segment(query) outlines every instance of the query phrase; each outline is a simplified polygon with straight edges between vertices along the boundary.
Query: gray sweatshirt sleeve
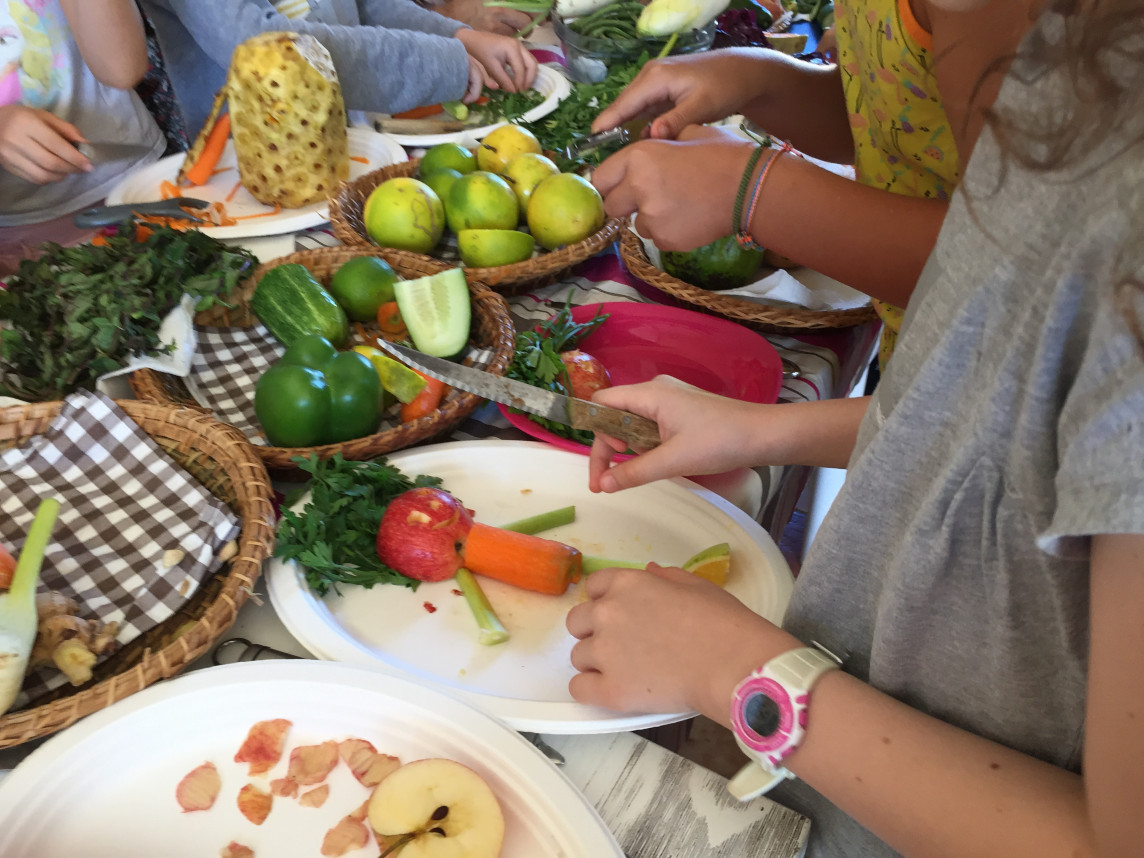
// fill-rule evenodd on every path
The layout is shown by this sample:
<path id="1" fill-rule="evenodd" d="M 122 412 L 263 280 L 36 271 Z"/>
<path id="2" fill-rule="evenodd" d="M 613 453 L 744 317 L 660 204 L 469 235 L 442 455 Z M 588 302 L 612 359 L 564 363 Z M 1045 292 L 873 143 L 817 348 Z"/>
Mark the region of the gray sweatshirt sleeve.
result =
<path id="1" fill-rule="evenodd" d="M 465 25 L 455 20 L 420 6 L 410 0 L 366 0 L 359 4 L 363 23 L 397 29 L 413 29 L 445 36 L 451 36 Z"/>
<path id="2" fill-rule="evenodd" d="M 278 14 L 265 2 L 250 0 L 144 0 L 144 6 L 155 26 L 174 88 L 192 135 L 202 126 L 214 92 L 222 86 L 234 48 L 242 41 L 265 31 L 286 30 L 312 34 L 329 50 L 337 70 L 347 109 L 392 113 L 418 106 L 463 97 L 468 84 L 468 56 L 461 42 L 450 35 L 461 25 L 404 0 L 376 0 L 367 4 L 367 10 L 392 5 L 390 20 L 407 23 L 394 29 L 373 25 L 329 25 L 290 19 Z M 435 28 L 434 33 L 404 28 L 423 25 Z"/>

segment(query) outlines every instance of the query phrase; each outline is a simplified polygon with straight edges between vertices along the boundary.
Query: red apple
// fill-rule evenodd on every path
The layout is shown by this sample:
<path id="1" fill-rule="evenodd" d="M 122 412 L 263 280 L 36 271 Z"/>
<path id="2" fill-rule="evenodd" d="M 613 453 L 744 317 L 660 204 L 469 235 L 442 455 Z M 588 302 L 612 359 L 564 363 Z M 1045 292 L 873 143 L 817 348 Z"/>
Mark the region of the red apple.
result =
<path id="1" fill-rule="evenodd" d="M 473 515 L 453 495 L 439 488 L 422 487 L 412 489 L 394 498 L 388 505 L 379 526 L 377 541 L 378 556 L 383 563 L 395 570 L 418 581 L 433 582 L 448 580 L 463 564 L 461 550 L 473 523 Z"/>
<path id="2" fill-rule="evenodd" d="M 593 394 L 598 390 L 610 387 L 611 381 L 607 370 L 598 359 L 580 350 L 568 350 L 560 353 L 560 357 L 567 371 L 572 395 L 577 398 L 590 401 Z"/>

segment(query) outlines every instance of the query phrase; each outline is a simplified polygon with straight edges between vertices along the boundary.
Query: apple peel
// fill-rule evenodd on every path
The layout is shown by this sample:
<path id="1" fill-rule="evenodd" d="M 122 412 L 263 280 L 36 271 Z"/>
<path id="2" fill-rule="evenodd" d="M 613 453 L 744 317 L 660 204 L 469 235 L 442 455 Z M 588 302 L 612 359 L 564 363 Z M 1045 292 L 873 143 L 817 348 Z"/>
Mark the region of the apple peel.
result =
<path id="1" fill-rule="evenodd" d="M 287 719 L 273 719 L 258 722 L 251 727 L 246 738 L 234 756 L 234 762 L 246 762 L 250 764 L 248 772 L 252 776 L 264 774 L 272 769 L 280 760 L 285 737 L 293 723 Z"/>
<path id="2" fill-rule="evenodd" d="M 254 784 L 248 783 L 241 788 L 237 797 L 237 805 L 240 811 L 246 819 L 255 825 L 261 825 L 267 818 L 272 808 L 273 798 L 271 793 L 262 790 Z"/>
<path id="3" fill-rule="evenodd" d="M 176 788 L 176 799 L 183 812 L 190 812 L 206 810 L 212 807 L 221 789 L 221 781 L 217 768 L 214 763 L 208 761 L 195 768 L 181 779 Z"/>

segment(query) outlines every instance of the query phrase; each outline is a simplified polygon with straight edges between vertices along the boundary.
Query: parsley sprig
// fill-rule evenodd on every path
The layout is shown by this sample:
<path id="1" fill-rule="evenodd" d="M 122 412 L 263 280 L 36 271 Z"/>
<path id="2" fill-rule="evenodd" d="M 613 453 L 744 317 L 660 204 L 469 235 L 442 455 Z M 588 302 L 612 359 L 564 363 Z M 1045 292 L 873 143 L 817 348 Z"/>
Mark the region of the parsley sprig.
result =
<path id="1" fill-rule="evenodd" d="M 384 511 L 390 500 L 411 488 L 440 485 L 441 478 L 420 474 L 412 480 L 384 459 L 369 461 L 346 461 L 339 452 L 324 461 L 313 454 L 309 457 L 294 457 L 293 461 L 312 478 L 306 486 L 290 493 L 284 502 L 274 556 L 296 561 L 304 567 L 307 584 L 320 596 L 332 589 L 340 595 L 339 584 L 352 584 L 369 588 L 379 583 L 397 584 L 415 589 L 418 583 L 380 562 L 376 552 L 377 531 Z M 299 513 L 291 510 L 308 491 L 310 496 Z"/>
<path id="2" fill-rule="evenodd" d="M 609 314 L 598 311 L 593 318 L 581 323 L 574 322 L 571 312 L 571 295 L 564 306 L 553 316 L 530 331 L 521 331 L 516 334 L 514 356 L 506 372 L 508 377 L 565 395 L 571 395 L 570 380 L 565 366 L 560 358 L 560 352 L 575 349 L 579 343 L 607 319 Z M 593 434 L 587 431 L 574 429 L 570 426 L 530 414 L 531 419 L 555 434 L 588 445 L 592 444 Z"/>

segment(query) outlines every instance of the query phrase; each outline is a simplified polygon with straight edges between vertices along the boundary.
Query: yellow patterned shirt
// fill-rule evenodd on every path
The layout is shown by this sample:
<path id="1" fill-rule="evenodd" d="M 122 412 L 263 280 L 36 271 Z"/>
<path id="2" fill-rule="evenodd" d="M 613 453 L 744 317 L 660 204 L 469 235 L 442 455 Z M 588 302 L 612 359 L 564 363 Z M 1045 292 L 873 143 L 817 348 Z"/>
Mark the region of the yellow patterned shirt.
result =
<path id="1" fill-rule="evenodd" d="M 954 138 L 932 72 L 932 38 L 915 19 L 908 0 L 842 0 L 836 3 L 836 32 L 840 67 L 854 143 L 856 176 L 860 183 L 903 195 L 947 200 L 959 181 L 959 161 Z M 879 354 L 880 365 L 884 366 L 892 352 L 903 314 L 901 309 L 879 301 L 873 303 L 884 324 Z"/>

